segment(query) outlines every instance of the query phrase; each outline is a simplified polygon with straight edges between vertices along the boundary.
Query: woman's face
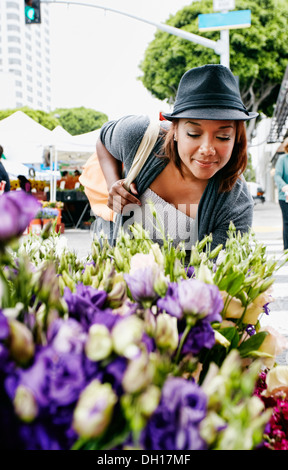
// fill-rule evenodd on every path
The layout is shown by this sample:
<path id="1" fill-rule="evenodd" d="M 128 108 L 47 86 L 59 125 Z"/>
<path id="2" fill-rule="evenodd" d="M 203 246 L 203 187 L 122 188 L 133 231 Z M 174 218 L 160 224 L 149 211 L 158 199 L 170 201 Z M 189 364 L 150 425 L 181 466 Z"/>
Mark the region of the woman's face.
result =
<path id="1" fill-rule="evenodd" d="M 208 180 L 227 164 L 231 156 L 233 150 L 236 134 L 236 126 L 235 121 L 225 121 L 203 120 L 189 119 L 183 118 L 178 120 L 178 124 L 175 130 L 175 137 L 177 141 L 178 153 L 182 163 L 184 174 L 189 175 L 189 171 L 196 179 Z"/>

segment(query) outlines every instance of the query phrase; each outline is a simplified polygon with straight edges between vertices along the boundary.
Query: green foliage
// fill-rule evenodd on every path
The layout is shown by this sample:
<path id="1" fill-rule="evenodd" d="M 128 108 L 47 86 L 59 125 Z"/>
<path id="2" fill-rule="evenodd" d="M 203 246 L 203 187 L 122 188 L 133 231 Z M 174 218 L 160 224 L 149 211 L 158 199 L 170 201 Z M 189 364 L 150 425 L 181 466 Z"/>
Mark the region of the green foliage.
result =
<path id="1" fill-rule="evenodd" d="M 72 108 L 68 109 L 58 108 L 53 112 L 58 118 L 61 126 L 72 135 L 77 135 L 89 132 L 97 129 L 101 127 L 108 119 L 107 115 L 89 108 L 81 107 L 77 108 Z"/>
<path id="2" fill-rule="evenodd" d="M 248 153 L 248 163 L 245 171 L 243 174 L 246 180 L 247 181 L 252 182 L 256 182 L 256 173 L 254 167 L 253 169 L 252 160 L 251 154 Z"/>
<path id="3" fill-rule="evenodd" d="M 251 9 L 252 27 L 230 30 L 230 67 L 234 74 L 239 77 L 240 88 L 243 100 L 249 110 L 259 111 L 271 116 L 287 64 L 288 20 L 288 4 L 283 0 L 237 0 L 235 10 Z M 216 55 L 212 50 L 164 32 L 158 31 L 155 35 L 155 39 L 150 43 L 146 51 L 144 59 L 140 65 L 143 75 L 140 79 L 148 90 L 160 100 L 166 100 L 170 103 L 174 102 L 179 81 L 184 72 L 193 67 L 220 62 L 220 56 Z M 213 13 L 213 0 L 203 0 L 195 2 L 179 11 L 167 21 L 167 24 L 199 35 L 198 24 L 198 14 Z M 221 37 L 218 31 L 200 33 L 204 37 L 216 41 Z"/>
<path id="4" fill-rule="evenodd" d="M 40 110 L 36 110 L 28 107 L 20 107 L 22 108 L 0 110 L 0 120 L 4 119 L 17 111 L 22 111 L 37 122 L 48 129 L 53 130 L 56 126 L 60 125 L 68 132 L 72 135 L 77 135 L 89 132 L 99 128 L 108 120 L 108 116 L 95 110 L 83 107 L 77 108 L 60 108 L 50 112 L 50 113 Z"/>
<path id="5" fill-rule="evenodd" d="M 12 114 L 17 111 L 21 111 L 43 126 L 49 129 L 49 130 L 53 130 L 59 123 L 58 119 L 52 114 L 54 113 L 48 113 L 44 111 L 40 110 L 36 110 L 28 107 L 20 107 L 22 108 L 10 109 L 0 110 L 0 120 L 4 119 L 11 115 Z"/>

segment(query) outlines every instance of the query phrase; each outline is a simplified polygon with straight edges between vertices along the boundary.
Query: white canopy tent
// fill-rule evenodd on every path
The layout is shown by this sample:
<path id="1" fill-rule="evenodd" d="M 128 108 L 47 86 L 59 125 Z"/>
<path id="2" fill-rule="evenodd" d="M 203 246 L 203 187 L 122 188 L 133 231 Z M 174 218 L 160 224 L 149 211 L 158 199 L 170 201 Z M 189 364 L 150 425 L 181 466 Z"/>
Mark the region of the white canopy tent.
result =
<path id="1" fill-rule="evenodd" d="M 48 141 L 51 131 L 41 125 L 21 111 L 17 111 L 6 118 L 0 121 L 0 144 L 4 149 L 4 154 L 7 160 L 8 161 L 12 161 L 29 164 L 38 163 L 43 163 L 43 142 Z"/>
<path id="2" fill-rule="evenodd" d="M 57 170 L 59 163 L 65 163 L 79 166 L 83 166 L 89 157 L 95 150 L 96 143 L 100 130 L 95 131 L 77 136 L 73 136 L 66 131 L 60 125 L 51 131 L 35 121 L 27 115 L 21 111 L 17 111 L 8 117 L 0 121 L 0 144 L 4 149 L 5 161 L 11 169 L 11 163 L 15 164 L 38 165 L 44 163 L 44 157 L 45 151 L 49 150 L 50 154 L 50 169 L 49 173 L 51 186 L 50 197 L 53 202 L 56 198 L 56 181 L 59 174 Z"/>

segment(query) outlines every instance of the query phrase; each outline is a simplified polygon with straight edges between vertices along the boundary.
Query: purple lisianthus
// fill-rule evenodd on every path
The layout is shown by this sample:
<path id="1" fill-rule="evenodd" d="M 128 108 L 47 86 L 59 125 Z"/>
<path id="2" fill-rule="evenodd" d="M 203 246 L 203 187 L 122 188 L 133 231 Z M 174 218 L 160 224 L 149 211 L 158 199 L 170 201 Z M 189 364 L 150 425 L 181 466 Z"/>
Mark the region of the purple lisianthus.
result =
<path id="1" fill-rule="evenodd" d="M 185 268 L 185 271 L 188 278 L 190 278 L 194 276 L 195 274 L 195 268 L 192 266 L 187 267 L 189 268 Z"/>
<path id="2" fill-rule="evenodd" d="M 97 322 L 102 323 L 109 329 L 111 329 L 117 320 L 117 315 L 113 315 L 111 308 L 105 308 L 105 303 L 107 298 L 107 294 L 104 290 L 100 290 L 79 283 L 76 287 L 76 293 L 72 293 L 68 287 L 65 287 L 64 292 L 64 299 L 68 306 L 69 316 L 79 321 L 86 331 L 87 331 L 92 324 Z"/>
<path id="3" fill-rule="evenodd" d="M 207 399 L 205 394 L 197 384 L 181 378 L 171 377 L 165 383 L 162 392 L 162 396 L 159 404 L 142 433 L 141 438 L 141 442 L 145 450 L 204 450 L 206 446 L 199 432 L 199 425 L 206 415 L 207 403 Z"/>
<path id="4" fill-rule="evenodd" d="M 195 355 L 199 354 L 202 349 L 205 348 L 210 349 L 214 346 L 215 342 L 215 338 L 214 331 L 209 322 L 205 319 L 197 322 L 195 326 L 192 327 L 186 339 L 182 348 L 182 354 L 187 354 L 191 353 Z"/>
<path id="5" fill-rule="evenodd" d="M 149 266 L 142 269 L 137 269 L 131 274 L 124 274 L 124 278 L 130 290 L 132 296 L 135 301 L 140 302 L 145 301 L 149 301 L 153 302 L 158 296 L 154 289 L 154 285 L 156 280 L 155 275 L 155 270 Z"/>
<path id="6" fill-rule="evenodd" d="M 222 318 L 220 314 L 223 308 L 223 301 L 217 286 L 205 283 L 197 279 L 188 279 L 180 282 L 178 289 L 179 302 L 183 312 L 186 315 L 198 316 L 202 318 L 204 317 L 211 322 L 221 322 Z"/>
<path id="7" fill-rule="evenodd" d="M 81 354 L 83 351 L 84 345 L 88 335 L 84 331 L 82 325 L 72 318 L 70 318 L 66 320 L 60 319 L 56 319 L 50 326 L 47 333 L 47 338 L 48 342 L 57 352 L 62 353 L 72 353 Z"/>
<path id="8" fill-rule="evenodd" d="M 169 283 L 167 291 L 165 297 L 157 300 L 157 307 L 161 310 L 165 311 L 169 314 L 178 318 L 179 320 L 183 315 L 183 311 L 180 304 L 178 292 L 178 284 L 175 282 L 171 282 L 173 283 Z"/>
<path id="9" fill-rule="evenodd" d="M 57 412 L 57 408 L 63 406 L 69 406 L 77 400 L 81 391 L 86 386 L 86 379 L 82 365 L 82 355 L 76 354 L 60 354 L 51 347 L 43 347 L 37 354 L 35 358 L 34 363 L 30 368 L 21 370 L 18 385 L 22 385 L 31 391 L 37 403 L 39 409 L 48 409 L 51 416 Z"/>
<path id="10" fill-rule="evenodd" d="M 41 205 L 35 197 L 23 191 L 9 191 L 0 196 L 0 211 L 1 215 L 0 234 L 0 242 L 7 242 L 16 237 L 20 236 L 24 231 L 41 207 Z"/>
<path id="11" fill-rule="evenodd" d="M 7 319 L 5 315 L 3 313 L 1 309 L 0 310 L 0 341 L 2 341 L 8 338 L 10 330 L 9 324 Z"/>

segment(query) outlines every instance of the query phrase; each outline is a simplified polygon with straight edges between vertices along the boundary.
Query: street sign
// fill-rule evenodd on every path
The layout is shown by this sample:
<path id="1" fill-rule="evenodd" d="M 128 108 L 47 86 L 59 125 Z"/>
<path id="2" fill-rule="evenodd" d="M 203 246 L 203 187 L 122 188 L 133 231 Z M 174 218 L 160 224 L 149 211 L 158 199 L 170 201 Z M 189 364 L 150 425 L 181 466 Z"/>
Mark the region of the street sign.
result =
<path id="1" fill-rule="evenodd" d="M 216 11 L 225 11 L 234 10 L 235 6 L 235 0 L 213 0 L 213 10 Z"/>
<path id="2" fill-rule="evenodd" d="M 198 15 L 198 21 L 199 31 L 203 31 L 222 30 L 242 28 L 251 26 L 251 10 L 237 10 L 224 13 L 220 13 L 202 14 Z"/>

